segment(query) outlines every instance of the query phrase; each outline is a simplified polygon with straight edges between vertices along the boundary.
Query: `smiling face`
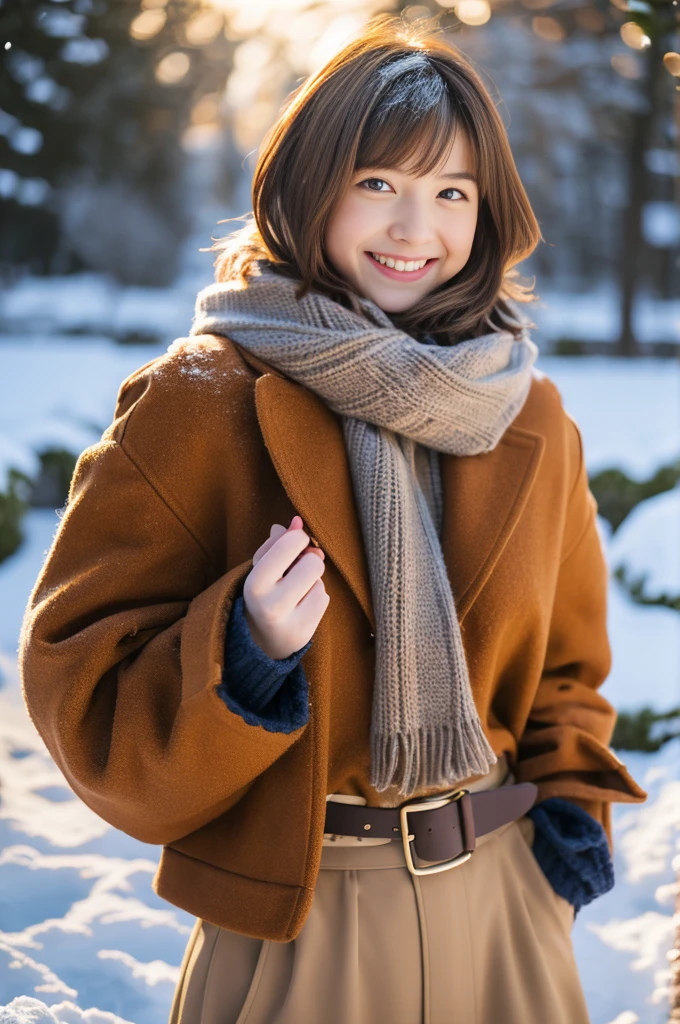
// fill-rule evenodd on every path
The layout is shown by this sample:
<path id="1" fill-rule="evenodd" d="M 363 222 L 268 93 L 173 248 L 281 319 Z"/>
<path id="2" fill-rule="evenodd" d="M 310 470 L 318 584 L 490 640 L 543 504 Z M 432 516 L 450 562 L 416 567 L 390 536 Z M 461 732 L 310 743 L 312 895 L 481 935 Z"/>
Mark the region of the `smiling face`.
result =
<path id="1" fill-rule="evenodd" d="M 386 312 L 402 312 L 458 273 L 469 260 L 476 228 L 479 197 L 475 180 L 474 155 L 465 132 L 458 128 L 447 158 L 437 169 L 418 177 L 404 169 L 368 167 L 354 173 L 347 189 L 334 208 L 327 223 L 324 241 L 327 256 L 337 270 L 359 294 L 373 301 Z"/>

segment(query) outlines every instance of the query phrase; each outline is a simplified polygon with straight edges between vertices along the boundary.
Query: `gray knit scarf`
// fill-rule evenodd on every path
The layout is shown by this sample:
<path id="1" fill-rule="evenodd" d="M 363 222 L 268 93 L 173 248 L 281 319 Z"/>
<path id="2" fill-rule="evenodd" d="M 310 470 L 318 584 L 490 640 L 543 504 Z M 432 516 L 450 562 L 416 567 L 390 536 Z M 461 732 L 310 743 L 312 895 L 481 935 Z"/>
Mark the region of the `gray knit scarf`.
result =
<path id="1" fill-rule="evenodd" d="M 298 301 L 293 294 L 299 283 L 274 272 L 264 260 L 244 289 L 231 282 L 211 284 L 198 294 L 191 335 L 210 333 L 225 335 L 321 397 L 341 417 L 367 558 L 376 620 L 376 669 L 371 722 L 371 783 L 379 792 L 395 785 L 404 796 L 486 774 L 497 759 L 484 734 L 473 699 L 457 615 L 439 537 L 442 501 L 438 451 L 465 457 L 492 450 L 522 407 L 528 393 L 537 352 L 523 321 L 520 338 L 486 320 L 492 332 L 452 346 L 423 343 L 395 328 L 384 311 L 369 299 L 359 298 L 356 313 L 314 290 Z M 429 461 L 429 498 L 424 491 L 417 467 Z"/>

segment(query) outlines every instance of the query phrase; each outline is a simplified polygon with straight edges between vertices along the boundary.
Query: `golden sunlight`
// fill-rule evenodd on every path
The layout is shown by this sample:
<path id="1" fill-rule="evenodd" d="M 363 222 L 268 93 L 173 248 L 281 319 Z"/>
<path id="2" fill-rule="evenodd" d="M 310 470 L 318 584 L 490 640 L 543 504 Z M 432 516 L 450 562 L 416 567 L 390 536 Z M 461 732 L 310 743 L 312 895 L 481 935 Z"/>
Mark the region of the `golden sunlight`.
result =
<path id="1" fill-rule="evenodd" d="M 150 39 L 159 33 L 163 28 L 165 24 L 167 16 L 166 12 L 161 8 L 143 10 L 131 23 L 129 29 L 129 33 L 134 39 L 142 41 Z"/>
<path id="2" fill-rule="evenodd" d="M 491 8 L 488 0 L 459 0 L 455 8 L 455 13 L 459 20 L 465 24 L 472 26 L 476 26 L 484 24 L 489 21 L 491 14 Z"/>
<path id="3" fill-rule="evenodd" d="M 173 85 L 181 81 L 186 75 L 190 67 L 190 59 L 186 54 L 180 51 L 176 51 L 166 55 L 157 65 L 155 71 L 156 78 L 162 85 Z"/>

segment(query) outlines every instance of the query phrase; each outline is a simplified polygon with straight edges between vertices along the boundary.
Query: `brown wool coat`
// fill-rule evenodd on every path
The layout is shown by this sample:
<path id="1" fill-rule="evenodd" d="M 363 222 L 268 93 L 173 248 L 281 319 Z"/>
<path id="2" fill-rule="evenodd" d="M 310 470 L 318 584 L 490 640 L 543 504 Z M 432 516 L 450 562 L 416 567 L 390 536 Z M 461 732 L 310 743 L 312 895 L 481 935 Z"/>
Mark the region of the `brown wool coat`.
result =
<path id="1" fill-rule="evenodd" d="M 274 371 L 224 337 L 179 338 L 167 353 L 137 370 L 121 385 L 113 423 L 78 459 L 66 509 L 26 608 L 20 643 L 20 665 L 26 704 L 55 761 L 78 796 L 108 822 L 145 842 L 164 845 L 154 887 L 163 898 L 216 925 L 259 937 L 288 941 L 298 934 L 310 909 L 320 858 L 327 793 L 362 792 L 372 804 L 381 800 L 368 784 L 368 750 L 375 628 L 368 573 L 340 421 L 316 395 Z M 539 799 L 557 795 L 573 800 L 599 819 L 611 840 L 610 802 L 641 802 L 647 797 L 609 747 L 616 711 L 597 691 L 611 667 L 605 623 L 607 577 L 578 431 L 564 411 L 556 388 L 547 378 L 534 380 L 526 405 L 493 452 L 471 457 L 441 456 L 445 509 L 442 546 L 461 623 L 476 705 L 495 753 L 506 753 L 518 780 L 538 783 Z M 233 598 L 274 521 L 287 525 L 296 511 L 326 552 L 325 586 L 331 602 L 302 661 L 310 686 L 310 722 L 290 735 L 246 724 L 215 693 L 222 674 L 225 627 Z"/>

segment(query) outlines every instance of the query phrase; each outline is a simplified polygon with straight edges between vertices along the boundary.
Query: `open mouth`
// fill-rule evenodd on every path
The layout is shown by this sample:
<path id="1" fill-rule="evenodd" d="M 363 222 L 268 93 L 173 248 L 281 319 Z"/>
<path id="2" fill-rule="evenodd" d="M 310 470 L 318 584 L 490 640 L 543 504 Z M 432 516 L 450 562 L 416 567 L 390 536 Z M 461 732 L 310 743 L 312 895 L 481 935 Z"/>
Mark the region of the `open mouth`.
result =
<path id="1" fill-rule="evenodd" d="M 437 258 L 432 258 L 417 260 L 405 260 L 392 258 L 370 251 L 366 251 L 366 255 L 374 266 L 383 273 L 393 279 L 398 278 L 406 281 L 419 279 L 427 273 L 432 265 L 437 262 Z"/>

